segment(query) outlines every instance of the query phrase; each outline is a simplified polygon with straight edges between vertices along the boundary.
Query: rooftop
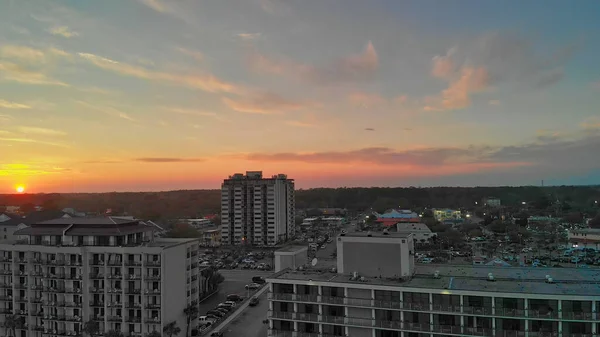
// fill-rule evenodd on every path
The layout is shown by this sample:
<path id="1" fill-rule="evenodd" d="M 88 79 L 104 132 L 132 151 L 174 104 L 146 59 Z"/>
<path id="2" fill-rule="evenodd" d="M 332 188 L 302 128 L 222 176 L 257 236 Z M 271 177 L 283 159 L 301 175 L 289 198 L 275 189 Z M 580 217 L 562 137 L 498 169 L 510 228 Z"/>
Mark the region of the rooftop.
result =
<path id="1" fill-rule="evenodd" d="M 50 220 L 35 223 L 35 225 L 117 225 L 135 223 L 140 221 L 130 218 L 118 217 L 112 216 L 107 217 L 86 217 L 64 218 L 58 218 Z"/>
<path id="2" fill-rule="evenodd" d="M 310 269 L 302 271 L 295 271 L 287 270 L 273 276 L 273 280 L 305 280 L 380 285 L 416 288 L 454 290 L 533 294 L 595 296 L 600 296 L 600 269 L 574 268 L 555 268 L 509 267 L 451 265 L 450 265 L 418 265 L 412 279 L 403 281 L 398 279 L 387 278 L 365 277 L 365 281 L 352 281 L 350 275 L 336 274 L 326 270 Z M 494 277 L 494 282 L 487 281 L 488 273 L 492 273 Z M 553 283 L 546 283 L 546 274 L 553 278 Z M 439 271 L 439 278 L 434 278 L 434 272 Z"/>
<path id="3" fill-rule="evenodd" d="M 308 248 L 307 246 L 293 245 L 289 246 L 286 246 L 279 249 L 275 251 L 275 253 L 280 252 L 284 253 L 287 252 L 297 252 L 303 250 L 307 250 Z"/>
<path id="4" fill-rule="evenodd" d="M 410 236 L 412 234 L 409 232 L 387 232 L 389 233 L 385 234 L 382 232 L 367 232 L 361 231 L 363 232 L 355 232 L 347 233 L 342 236 L 351 237 L 385 237 L 402 238 L 406 238 Z"/>

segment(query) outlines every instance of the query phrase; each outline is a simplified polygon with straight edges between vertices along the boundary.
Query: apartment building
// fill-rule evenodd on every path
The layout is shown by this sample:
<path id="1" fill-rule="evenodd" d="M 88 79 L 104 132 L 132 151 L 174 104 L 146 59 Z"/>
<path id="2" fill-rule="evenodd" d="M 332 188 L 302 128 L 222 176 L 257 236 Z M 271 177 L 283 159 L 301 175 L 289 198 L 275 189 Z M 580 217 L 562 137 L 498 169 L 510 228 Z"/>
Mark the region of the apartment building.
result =
<path id="1" fill-rule="evenodd" d="M 382 235 L 338 237 L 338 270 L 305 267 L 297 271 L 287 269 L 269 278 L 269 337 L 327 337 L 336 336 L 369 337 L 477 336 L 496 337 L 540 337 L 544 336 L 585 337 L 600 336 L 600 327 L 598 309 L 600 302 L 600 270 L 577 268 L 529 268 L 455 265 L 415 265 L 405 260 L 412 259 L 411 236 Z M 383 246 L 372 252 L 377 245 Z"/>
<path id="2" fill-rule="evenodd" d="M 285 241 L 294 236 L 295 232 L 295 224 L 294 220 L 295 208 L 294 180 L 290 179 L 284 174 L 275 175 L 270 178 L 263 178 L 262 171 L 248 171 L 245 175 L 240 173 L 235 174 L 224 180 L 221 192 L 221 228 L 222 244 L 227 245 L 249 244 L 263 246 L 271 246 Z"/>
<path id="3" fill-rule="evenodd" d="M 15 233 L 26 240 L 0 244 L 0 322 L 5 322 L 8 315 L 16 315 L 24 318 L 25 325 L 18 329 L 16 336 L 24 337 L 69 336 L 81 335 L 83 325 L 89 320 L 98 321 L 101 333 L 113 330 L 121 331 L 127 336 L 142 336 L 153 331 L 161 332 L 165 325 L 174 321 L 183 329 L 186 325 L 186 318 L 182 311 L 188 305 L 198 304 L 201 284 L 197 260 L 199 243 L 196 239 L 172 239 L 154 238 L 153 233 L 154 227 L 129 218 L 106 217 L 102 218 L 63 218 L 37 223 Z M 10 335 L 9 329 L 0 326 L 0 336 Z"/>

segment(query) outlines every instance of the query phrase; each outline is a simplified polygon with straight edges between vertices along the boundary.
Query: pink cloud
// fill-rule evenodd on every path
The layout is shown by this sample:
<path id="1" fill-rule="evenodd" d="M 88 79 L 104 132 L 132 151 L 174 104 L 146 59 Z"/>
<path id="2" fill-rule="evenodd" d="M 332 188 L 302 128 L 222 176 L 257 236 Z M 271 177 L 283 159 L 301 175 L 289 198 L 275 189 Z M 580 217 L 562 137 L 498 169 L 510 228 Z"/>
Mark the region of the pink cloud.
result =
<path id="1" fill-rule="evenodd" d="M 439 78 L 446 79 L 450 78 L 455 74 L 457 67 L 452 57 L 455 52 L 455 48 L 453 48 L 448 51 L 446 55 L 442 56 L 435 56 L 432 61 L 432 68 L 431 72 L 432 76 Z"/>
<path id="2" fill-rule="evenodd" d="M 313 106 L 312 103 L 291 100 L 274 93 L 262 93 L 257 95 L 234 99 L 230 98 L 222 98 L 223 103 L 233 110 L 240 112 L 258 114 L 278 114 L 289 111 L 301 110 L 301 109 Z"/>

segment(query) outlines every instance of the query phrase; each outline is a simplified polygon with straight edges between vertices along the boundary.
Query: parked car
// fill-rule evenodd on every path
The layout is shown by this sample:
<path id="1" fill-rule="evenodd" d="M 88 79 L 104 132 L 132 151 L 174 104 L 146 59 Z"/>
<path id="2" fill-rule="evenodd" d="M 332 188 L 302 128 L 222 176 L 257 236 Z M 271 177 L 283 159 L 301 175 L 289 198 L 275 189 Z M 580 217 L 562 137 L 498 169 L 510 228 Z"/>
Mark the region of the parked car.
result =
<path id="1" fill-rule="evenodd" d="M 243 301 L 243 299 L 240 295 L 236 294 L 231 294 L 226 297 L 227 302 L 228 301 L 239 302 Z"/>
<path id="2" fill-rule="evenodd" d="M 230 310 L 232 310 L 234 306 L 230 303 L 224 302 L 226 303 L 221 303 L 216 307 L 221 308 L 226 308 Z"/>
<path id="3" fill-rule="evenodd" d="M 200 316 L 198 319 L 198 323 L 201 325 L 210 325 L 217 321 L 216 320 L 216 319 L 208 317 L 209 316 Z"/>
<path id="4" fill-rule="evenodd" d="M 253 297 L 253 299 L 252 297 L 249 303 L 250 304 L 248 305 L 253 307 L 259 304 L 259 299 L 257 297 Z"/>
<path id="5" fill-rule="evenodd" d="M 254 276 L 252 279 L 252 282 L 258 284 L 265 284 L 266 282 L 266 280 L 262 277 L 258 276 Z"/>
<path id="6" fill-rule="evenodd" d="M 219 331 L 211 333 L 211 335 L 209 336 L 214 337 L 223 337 L 224 335 L 224 333 L 222 332 L 217 332 Z"/>
<path id="7" fill-rule="evenodd" d="M 224 304 L 229 305 L 233 307 L 236 307 L 237 305 L 237 303 L 233 301 L 227 301 L 225 302 L 224 303 Z"/>
<path id="8" fill-rule="evenodd" d="M 215 309 L 214 310 L 210 310 L 206 312 L 206 314 L 207 316 L 212 315 L 219 317 L 223 317 L 227 314 Z"/>
<path id="9" fill-rule="evenodd" d="M 260 284 L 256 283 L 250 283 L 245 286 L 246 289 L 255 290 L 253 289 L 258 289 L 262 286 Z"/>
<path id="10" fill-rule="evenodd" d="M 226 307 L 218 307 L 214 309 L 212 309 L 218 311 L 224 314 L 225 316 L 230 310 L 231 312 L 232 308 Z"/>

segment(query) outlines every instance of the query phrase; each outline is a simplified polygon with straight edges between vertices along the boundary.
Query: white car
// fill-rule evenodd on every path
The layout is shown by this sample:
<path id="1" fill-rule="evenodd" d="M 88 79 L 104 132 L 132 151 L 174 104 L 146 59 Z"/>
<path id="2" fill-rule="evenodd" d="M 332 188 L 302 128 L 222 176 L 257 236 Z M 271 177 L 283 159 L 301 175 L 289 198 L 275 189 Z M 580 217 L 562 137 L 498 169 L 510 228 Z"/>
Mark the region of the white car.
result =
<path id="1" fill-rule="evenodd" d="M 245 286 L 246 289 L 250 289 L 255 290 L 253 289 L 258 289 L 262 286 L 256 283 L 250 283 Z"/>
<path id="2" fill-rule="evenodd" d="M 224 304 L 229 305 L 233 307 L 236 307 L 237 303 L 233 301 L 228 301 L 224 302 Z"/>

